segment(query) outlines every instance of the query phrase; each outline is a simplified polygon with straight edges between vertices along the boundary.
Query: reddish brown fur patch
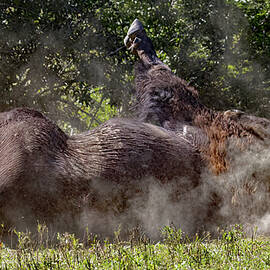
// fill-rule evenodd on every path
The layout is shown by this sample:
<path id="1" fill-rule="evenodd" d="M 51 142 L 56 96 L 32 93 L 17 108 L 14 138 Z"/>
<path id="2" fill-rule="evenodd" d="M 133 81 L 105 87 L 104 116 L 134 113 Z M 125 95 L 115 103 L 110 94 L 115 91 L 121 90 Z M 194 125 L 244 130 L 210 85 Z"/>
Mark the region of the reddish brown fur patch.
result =
<path id="1" fill-rule="evenodd" d="M 201 149 L 207 160 L 211 163 L 212 170 L 215 174 L 219 174 L 226 171 L 229 166 L 229 162 L 226 157 L 227 153 L 226 143 L 228 139 L 233 136 L 237 139 L 247 137 L 245 138 L 251 139 L 254 134 L 250 133 L 245 127 L 238 123 L 234 120 L 229 120 L 225 118 L 223 113 L 210 111 L 202 111 L 198 113 L 194 120 L 194 124 L 198 126 L 204 130 L 208 136 L 209 140 L 209 144 L 207 149 Z"/>

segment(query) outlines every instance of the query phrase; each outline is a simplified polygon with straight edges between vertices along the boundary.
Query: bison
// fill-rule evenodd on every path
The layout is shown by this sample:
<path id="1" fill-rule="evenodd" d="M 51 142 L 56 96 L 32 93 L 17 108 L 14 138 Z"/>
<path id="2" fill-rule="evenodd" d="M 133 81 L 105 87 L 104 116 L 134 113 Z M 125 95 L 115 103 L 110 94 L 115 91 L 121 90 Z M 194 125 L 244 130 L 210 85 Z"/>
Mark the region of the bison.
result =
<path id="1" fill-rule="evenodd" d="M 112 119 L 92 130 L 78 135 L 68 136 L 60 128 L 38 111 L 27 108 L 19 108 L 0 114 L 0 222 L 4 224 L 3 237 L 7 237 L 8 228 L 35 231 L 38 222 L 47 224 L 52 232 L 67 231 L 81 235 L 87 226 L 90 232 L 109 236 L 122 224 L 125 231 L 139 224 L 151 236 L 157 236 L 159 228 L 172 222 L 186 232 L 191 234 L 205 230 L 215 230 L 218 226 L 239 222 L 247 224 L 258 224 L 262 230 L 267 231 L 270 188 L 269 143 L 270 121 L 237 111 L 216 112 L 206 107 L 200 102 L 197 92 L 184 81 L 173 74 L 170 69 L 158 59 L 152 44 L 140 22 L 136 20 L 129 30 L 125 43 L 140 58 L 136 71 L 137 106 L 139 119 Z"/>

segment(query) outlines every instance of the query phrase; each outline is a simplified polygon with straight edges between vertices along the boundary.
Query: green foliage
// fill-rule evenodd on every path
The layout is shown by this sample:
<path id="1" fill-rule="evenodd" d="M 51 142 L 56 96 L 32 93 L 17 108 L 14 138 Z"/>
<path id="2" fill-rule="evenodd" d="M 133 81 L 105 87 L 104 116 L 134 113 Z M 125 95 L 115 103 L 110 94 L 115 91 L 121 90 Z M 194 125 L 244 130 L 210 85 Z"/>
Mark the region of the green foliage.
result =
<path id="1" fill-rule="evenodd" d="M 253 233 L 251 238 L 247 237 L 240 226 L 235 226 L 230 230 L 222 231 L 219 238 L 211 239 L 209 234 L 204 237 L 195 237 L 191 240 L 184 236 L 182 232 L 172 227 L 166 227 L 161 230 L 165 240 L 161 242 L 152 243 L 144 238 L 138 238 L 135 245 L 133 241 L 122 241 L 117 237 L 112 241 L 100 241 L 95 237 L 87 237 L 87 241 L 84 243 L 79 242 L 73 235 L 65 234 L 58 234 L 57 239 L 53 246 L 44 245 L 40 239 L 45 240 L 44 235 L 45 227 L 41 225 L 39 239 L 34 241 L 30 234 L 17 233 L 19 237 L 19 243 L 16 249 L 10 249 L 2 244 L 0 251 L 0 261 L 2 269 L 116 269 L 269 269 L 270 263 L 270 259 L 269 254 L 270 250 L 269 239 L 257 236 Z"/>
<path id="2" fill-rule="evenodd" d="M 98 30 L 92 17 L 95 12 L 95 3 L 87 4 L 83 1 L 11 1 L 1 4 L 0 20 L 2 24 L 1 31 L 2 38 L 0 43 L 1 63 L 1 97 L 0 106 L 1 110 L 19 106 L 28 106 L 40 109 L 46 113 L 52 118 L 63 122 L 79 129 L 87 129 L 100 123 L 112 115 L 117 114 L 112 101 L 112 91 L 110 73 L 110 64 L 104 57 L 104 51 L 102 47 L 103 37 L 96 33 Z M 99 115 L 107 114 L 99 119 Z M 119 109 L 122 101 L 119 101 Z"/>
<path id="3" fill-rule="evenodd" d="M 244 1 L 230 0 L 179 0 L 161 1 L 113 0 L 105 1 L 99 0 L 85 1 L 81 0 L 53 1 L 3 0 L 0 5 L 0 111 L 19 106 L 29 106 L 42 110 L 68 130 L 75 129 L 88 129 L 97 125 L 114 115 L 129 115 L 133 91 L 133 69 L 135 58 L 125 50 L 120 50 L 117 54 L 109 55 L 123 45 L 123 40 L 130 24 L 136 18 L 140 19 L 144 25 L 158 52 L 159 57 L 179 75 L 197 88 L 204 103 L 209 106 L 220 110 L 235 108 L 260 115 L 270 117 L 269 100 L 270 77 L 270 64 L 269 1 L 253 0 Z"/>

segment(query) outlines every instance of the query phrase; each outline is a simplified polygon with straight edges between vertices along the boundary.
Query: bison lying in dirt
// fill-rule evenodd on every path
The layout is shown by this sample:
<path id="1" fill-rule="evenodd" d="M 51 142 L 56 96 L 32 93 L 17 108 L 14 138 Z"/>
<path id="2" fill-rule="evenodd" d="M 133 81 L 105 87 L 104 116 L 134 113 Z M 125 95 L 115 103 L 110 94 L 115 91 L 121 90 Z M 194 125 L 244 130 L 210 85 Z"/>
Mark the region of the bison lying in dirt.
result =
<path id="1" fill-rule="evenodd" d="M 14 227 L 18 230 L 35 230 L 37 222 L 46 223 L 53 231 L 69 231 L 80 235 L 87 226 L 90 232 L 110 235 L 122 223 L 125 231 L 139 224 L 150 236 L 158 236 L 160 227 L 172 223 L 190 234 L 205 230 L 213 231 L 219 226 L 237 222 L 259 226 L 262 231 L 268 232 L 268 215 L 270 187 L 269 150 L 270 122 L 266 119 L 259 118 L 235 111 L 215 112 L 201 104 L 196 91 L 175 75 L 157 57 L 150 40 L 139 22 L 135 21 L 129 31 L 125 42 L 140 59 L 136 71 L 136 82 L 139 120 L 121 119 L 112 119 L 94 130 L 74 136 L 68 136 L 51 121 L 39 112 L 24 107 L 0 114 L 0 222 L 5 224 L 6 229 Z"/>

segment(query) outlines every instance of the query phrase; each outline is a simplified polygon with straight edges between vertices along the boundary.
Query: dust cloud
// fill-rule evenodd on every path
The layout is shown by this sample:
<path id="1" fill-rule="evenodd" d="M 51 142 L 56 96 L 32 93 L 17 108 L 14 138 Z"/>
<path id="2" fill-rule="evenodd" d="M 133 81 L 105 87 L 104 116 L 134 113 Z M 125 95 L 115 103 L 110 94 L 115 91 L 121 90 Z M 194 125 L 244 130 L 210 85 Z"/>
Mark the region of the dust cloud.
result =
<path id="1" fill-rule="evenodd" d="M 258 233 L 268 235 L 270 231 L 270 191 L 270 151 L 265 142 L 254 143 L 241 150 L 237 145 L 232 142 L 227 153 L 230 164 L 230 168 L 226 173 L 216 176 L 206 166 L 202 171 L 198 187 L 176 193 L 177 187 L 189 180 L 182 177 L 165 184 L 160 183 L 152 177 L 137 182 L 136 186 L 142 191 L 138 194 L 126 199 L 125 206 L 120 212 L 115 211 L 99 212 L 86 206 L 78 219 L 78 225 L 82 230 L 87 227 L 89 231 L 105 236 L 113 236 L 115 231 L 121 230 L 124 236 L 135 227 L 139 227 L 150 239 L 159 240 L 161 236 L 161 228 L 172 225 L 176 228 L 180 228 L 188 237 L 208 232 L 214 237 L 218 235 L 221 229 L 227 229 L 235 224 L 241 224 L 247 234 L 251 233 L 256 229 Z M 109 186 L 112 184 L 106 184 L 108 190 L 115 189 L 117 195 L 117 186 Z M 104 200 L 111 196 L 111 190 L 104 194 Z"/>

